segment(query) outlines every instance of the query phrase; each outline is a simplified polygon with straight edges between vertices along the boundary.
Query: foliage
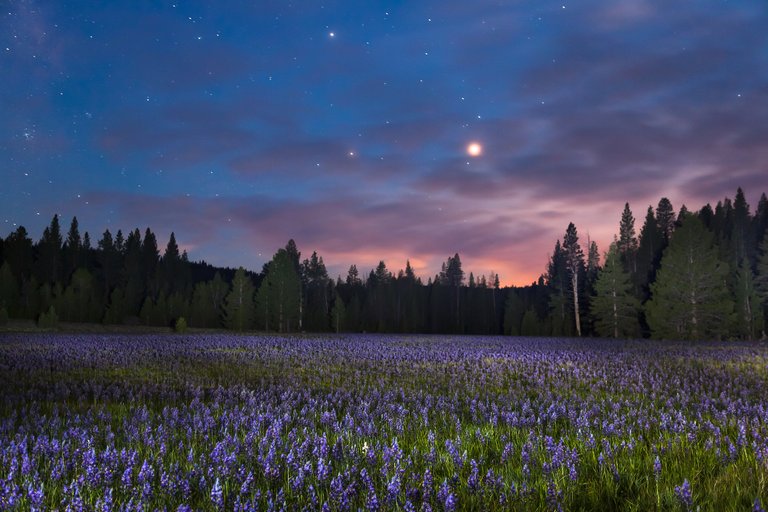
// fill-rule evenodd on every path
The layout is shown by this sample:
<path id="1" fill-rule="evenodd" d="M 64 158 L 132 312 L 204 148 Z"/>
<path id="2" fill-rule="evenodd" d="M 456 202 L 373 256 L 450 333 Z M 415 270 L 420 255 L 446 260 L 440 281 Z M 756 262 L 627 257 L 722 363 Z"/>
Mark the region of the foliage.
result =
<path id="1" fill-rule="evenodd" d="M 664 254 L 656 281 L 651 287 L 652 297 L 646 306 L 647 319 L 654 337 L 669 339 L 688 339 L 717 338 L 726 335 L 734 306 L 726 282 L 729 267 L 719 259 L 712 235 L 697 217 L 690 215 L 676 232 Z"/>
<path id="2" fill-rule="evenodd" d="M 55 310 L 54 306 L 50 306 L 50 307 L 46 313 L 42 313 L 39 318 L 37 324 L 42 329 L 57 329 L 59 320 L 58 316 Z"/>
<path id="3" fill-rule="evenodd" d="M 287 332 L 295 331 L 300 328 L 301 296 L 302 284 L 291 254 L 288 250 L 280 248 L 266 267 L 265 277 L 258 291 L 256 300 L 258 311 L 258 317 L 264 329 L 268 331 Z"/>
<path id="4" fill-rule="evenodd" d="M 619 246 L 615 240 L 606 254 L 604 265 L 600 272 L 594 287 L 596 295 L 592 302 L 592 313 L 595 318 L 595 325 L 597 333 L 602 336 L 618 338 L 629 337 L 638 337 L 640 332 L 638 318 L 640 304 L 633 292 L 633 287 L 629 273 L 624 270 Z"/>
<path id="5" fill-rule="evenodd" d="M 233 280 L 231 290 L 225 299 L 224 306 L 224 324 L 230 329 L 240 332 L 252 329 L 255 310 L 254 303 L 254 287 L 244 268 L 240 267 L 236 272 Z"/>
<path id="6" fill-rule="evenodd" d="M 186 333 L 188 329 L 187 323 L 184 317 L 179 317 L 176 321 L 174 327 L 174 331 L 181 334 Z"/>

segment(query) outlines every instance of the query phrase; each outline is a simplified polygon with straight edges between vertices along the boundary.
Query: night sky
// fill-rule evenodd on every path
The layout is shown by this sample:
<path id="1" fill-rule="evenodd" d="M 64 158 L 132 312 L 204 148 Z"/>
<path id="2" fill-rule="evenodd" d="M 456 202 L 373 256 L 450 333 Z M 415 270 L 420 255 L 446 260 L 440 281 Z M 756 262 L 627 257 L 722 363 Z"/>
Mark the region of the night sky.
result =
<path id="1" fill-rule="evenodd" d="M 36 241 L 55 212 L 61 215 L 65 233 L 74 214 L 96 243 L 105 229 L 153 228 L 163 248 L 172 229 L 191 259 L 256 270 L 292 237 L 305 257 L 318 250 L 334 278 L 354 263 L 366 274 L 382 258 L 395 273 L 409 259 L 425 282 L 451 254 L 459 251 L 466 273 L 499 272 L 503 284 L 528 284 L 542 273 L 555 242 L 573 220 L 586 246 L 587 234 L 604 250 L 616 231 L 624 201 L 629 201 L 640 229 L 646 208 L 663 196 L 694 209 L 744 188 L 753 209 L 761 192 L 768 191 L 768 3 L 763 0 L 714 1 L 618 0 L 565 2 L 480 0 L 300 2 L 278 1 L 228 2 L 48 2 L 0 1 L 0 235 L 5 236 L 22 223 Z M 468 154 L 473 141 L 482 147 L 479 155 Z"/>

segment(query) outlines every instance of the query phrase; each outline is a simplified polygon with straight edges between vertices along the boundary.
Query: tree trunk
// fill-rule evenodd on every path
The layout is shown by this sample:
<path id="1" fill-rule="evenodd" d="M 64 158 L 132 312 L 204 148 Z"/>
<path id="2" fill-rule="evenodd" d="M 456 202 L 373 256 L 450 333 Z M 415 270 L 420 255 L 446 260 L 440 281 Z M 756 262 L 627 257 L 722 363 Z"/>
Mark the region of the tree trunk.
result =
<path id="1" fill-rule="evenodd" d="M 574 271 L 572 275 L 572 283 L 574 303 L 574 311 L 575 321 L 577 336 L 581 337 L 581 333 L 580 316 L 579 309 L 578 286 L 578 271 Z"/>

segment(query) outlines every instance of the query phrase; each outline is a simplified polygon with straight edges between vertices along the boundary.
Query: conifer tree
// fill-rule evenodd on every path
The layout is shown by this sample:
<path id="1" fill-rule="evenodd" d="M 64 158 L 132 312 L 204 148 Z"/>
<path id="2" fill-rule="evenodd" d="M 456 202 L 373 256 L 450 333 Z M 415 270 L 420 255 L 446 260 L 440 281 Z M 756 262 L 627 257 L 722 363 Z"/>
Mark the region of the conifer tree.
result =
<path id="1" fill-rule="evenodd" d="M 333 306 L 331 313 L 332 323 L 333 328 L 336 333 L 343 332 L 346 327 L 346 311 L 345 306 L 343 301 L 338 293 L 336 293 Z"/>
<path id="2" fill-rule="evenodd" d="M 519 336 L 521 333 L 523 319 L 526 312 L 525 304 L 524 303 L 516 292 L 512 291 L 507 298 L 505 309 L 503 324 L 504 334 L 514 336 Z"/>
<path id="3" fill-rule="evenodd" d="M 98 243 L 97 264 L 100 273 L 100 277 L 103 284 L 103 298 L 105 303 L 115 285 L 117 284 L 119 275 L 120 256 L 116 248 L 110 231 L 107 229 L 103 234 L 101 239 Z"/>
<path id="4" fill-rule="evenodd" d="M 68 279 L 77 268 L 81 266 L 82 248 L 82 244 L 77 217 L 73 217 L 66 239 L 63 246 L 63 256 L 65 268 L 64 271 L 64 277 Z"/>
<path id="5" fill-rule="evenodd" d="M 673 206 L 668 198 L 664 197 L 659 201 L 656 211 L 656 218 L 658 225 L 664 244 L 667 244 L 671 238 L 672 232 L 674 231 L 676 218 Z"/>
<path id="6" fill-rule="evenodd" d="M 757 293 L 757 297 L 762 305 L 763 312 L 764 324 L 768 321 L 768 227 L 767 227 L 763 234 L 762 241 L 758 253 L 758 259 L 756 267 L 756 276 L 754 280 L 754 287 Z M 764 331 L 762 336 L 765 337 Z"/>
<path id="7" fill-rule="evenodd" d="M 247 275 L 243 267 L 239 267 L 234 276 L 232 284 L 231 290 L 225 299 L 224 310 L 224 323 L 227 328 L 240 332 L 251 329 L 255 310 L 254 307 L 254 287 L 250 279 Z"/>
<path id="8" fill-rule="evenodd" d="M 565 254 L 558 239 L 556 242 L 554 250 L 547 267 L 546 282 L 547 286 L 551 291 L 549 302 L 549 306 L 552 313 L 552 330 L 551 334 L 555 336 L 570 334 L 572 324 L 567 306 L 568 300 L 568 288 L 569 284 L 567 264 Z"/>
<path id="9" fill-rule="evenodd" d="M 16 278 L 13 274 L 10 264 L 6 261 L 0 266 L 0 308 L 4 308 L 8 313 L 10 315 L 14 315 L 17 309 L 19 298 L 19 293 L 18 284 Z"/>
<path id="10" fill-rule="evenodd" d="M 58 215 L 54 215 L 52 220 L 50 226 L 45 229 L 42 237 L 38 245 L 39 259 L 37 263 L 38 274 L 41 281 L 53 284 L 61 281 L 61 257 L 62 239 Z"/>
<path id="11" fill-rule="evenodd" d="M 733 205 L 733 222 L 730 234 L 729 263 L 734 267 L 740 264 L 743 259 L 747 259 L 752 265 L 755 256 L 754 249 L 754 241 L 751 223 L 752 219 L 749 210 L 749 206 L 745 198 L 743 190 L 739 187 L 736 194 Z"/>
<path id="12" fill-rule="evenodd" d="M 309 259 L 305 259 L 302 265 L 302 274 L 304 277 L 306 305 L 305 324 L 307 329 L 315 332 L 328 330 L 330 314 L 330 307 L 329 286 L 330 280 L 322 258 L 315 251 Z"/>
<path id="13" fill-rule="evenodd" d="M 751 340 L 759 338 L 762 333 L 764 325 L 764 318 L 761 306 L 762 302 L 755 287 L 755 281 L 751 266 L 745 257 L 738 266 L 734 281 L 734 291 L 736 310 L 734 317 L 734 324 L 733 331 L 738 334 L 743 339 Z"/>
<path id="14" fill-rule="evenodd" d="M 635 230 L 635 219 L 630 208 L 629 203 L 625 203 L 620 222 L 619 231 L 619 236 L 617 244 L 617 248 L 624 266 L 627 271 L 631 274 L 637 273 L 637 261 L 638 241 Z"/>
<path id="15" fill-rule="evenodd" d="M 641 303 L 648 295 L 648 285 L 655 280 L 655 274 L 662 251 L 663 237 L 658 227 L 653 208 L 649 205 L 646 215 L 643 226 L 641 230 L 637 258 L 637 272 L 635 275 L 635 280 L 636 288 L 639 292 Z"/>
<path id="16" fill-rule="evenodd" d="M 5 240 L 3 246 L 4 260 L 8 262 L 14 275 L 19 279 L 29 278 L 33 268 L 33 256 L 34 252 L 33 243 L 26 230 L 23 226 L 19 226 L 16 230 L 8 235 Z"/>
<path id="17" fill-rule="evenodd" d="M 562 245 L 568 278 L 571 304 L 575 322 L 576 336 L 582 336 L 581 319 L 580 296 L 583 292 L 585 268 L 584 258 L 584 254 L 579 244 L 579 240 L 576 228 L 573 223 L 569 223 Z"/>
<path id="18" fill-rule="evenodd" d="M 728 266 L 719 259 L 713 236 L 696 216 L 690 215 L 685 219 L 664 253 L 655 283 L 651 285 L 652 298 L 646 305 L 647 320 L 654 337 L 666 339 L 697 339 L 722 336 L 726 331 L 733 313 L 734 305 L 726 285 Z"/>
<path id="19" fill-rule="evenodd" d="M 258 290 L 257 299 L 258 316 L 266 330 L 275 330 L 279 332 L 290 332 L 297 329 L 300 325 L 299 320 L 299 309 L 298 304 L 301 299 L 301 282 L 293 264 L 291 253 L 285 249 L 279 249 L 266 268 L 266 274 Z"/>
<path id="20" fill-rule="evenodd" d="M 621 260 L 621 253 L 617 241 L 614 240 L 605 256 L 605 260 L 594 287 L 596 294 L 592 301 L 592 314 L 595 319 L 595 325 L 597 332 L 600 336 L 617 338 L 634 337 L 639 336 L 639 328 L 638 315 L 641 305 L 633 293 L 633 286 L 629 273 L 625 270 Z"/>

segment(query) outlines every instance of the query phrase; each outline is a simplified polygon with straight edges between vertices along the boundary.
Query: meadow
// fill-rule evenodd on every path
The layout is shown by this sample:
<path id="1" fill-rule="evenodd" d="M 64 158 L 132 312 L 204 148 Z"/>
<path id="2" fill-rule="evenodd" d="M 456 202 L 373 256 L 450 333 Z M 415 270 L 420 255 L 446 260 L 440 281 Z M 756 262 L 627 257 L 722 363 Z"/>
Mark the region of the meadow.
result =
<path id="1" fill-rule="evenodd" d="M 768 346 L 764 343 L 690 343 L 557 339 L 381 335 L 295 336 L 41 334 L 0 334 L 0 510 L 533 510 L 762 510 L 768 503 Z"/>

